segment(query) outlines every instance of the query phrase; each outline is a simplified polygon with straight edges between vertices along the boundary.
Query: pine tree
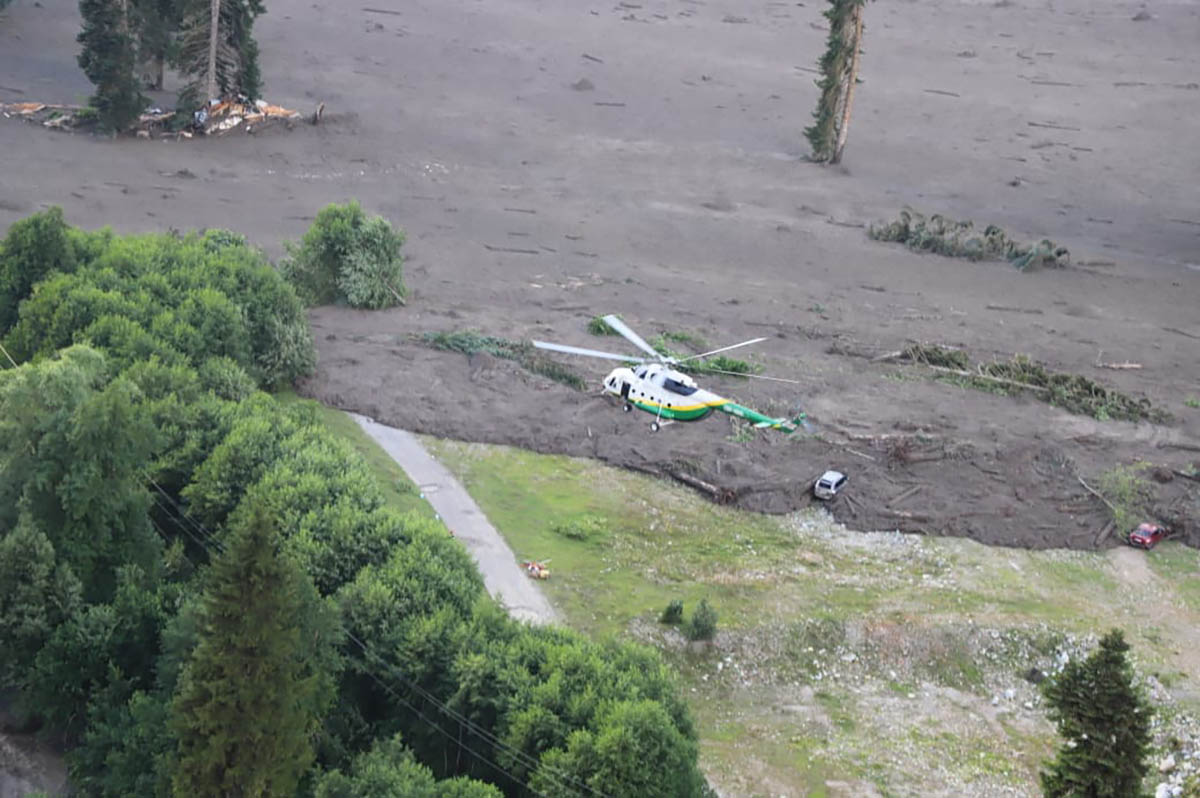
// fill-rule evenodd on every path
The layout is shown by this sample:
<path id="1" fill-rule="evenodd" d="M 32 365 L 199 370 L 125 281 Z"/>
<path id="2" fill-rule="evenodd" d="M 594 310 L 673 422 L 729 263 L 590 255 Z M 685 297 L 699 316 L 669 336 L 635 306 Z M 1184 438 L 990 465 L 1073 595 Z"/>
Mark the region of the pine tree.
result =
<path id="1" fill-rule="evenodd" d="M 79 5 L 84 27 L 76 39 L 82 48 L 78 58 L 79 65 L 96 88 L 96 92 L 89 101 L 96 110 L 102 127 L 114 131 L 124 130 L 137 118 L 146 104 L 146 98 L 140 94 L 135 73 L 137 64 L 137 42 L 131 19 L 129 0 L 80 0 Z"/>
<path id="2" fill-rule="evenodd" d="M 1148 770 L 1146 761 L 1150 740 L 1150 707 L 1134 685 L 1132 668 L 1125 656 L 1129 648 L 1120 631 L 1114 629 L 1101 640 L 1098 648 L 1083 662 L 1070 662 L 1058 676 L 1049 682 L 1045 692 L 1051 717 L 1065 741 L 1056 758 L 1040 776 L 1045 798 L 1136 798 L 1141 795 L 1141 783 Z"/>
<path id="3" fill-rule="evenodd" d="M 232 541 L 214 562 L 204 594 L 198 643 L 182 673 L 172 707 L 172 727 L 180 741 L 173 776 L 173 794 L 179 798 L 198 796 L 233 796 L 251 798 L 295 796 L 297 784 L 314 759 L 313 738 L 331 693 L 329 674 L 321 667 L 323 649 L 333 640 L 313 641 L 301 631 L 319 626 L 304 616 L 318 606 L 314 588 L 294 561 L 282 554 L 278 530 L 262 509 L 254 509 L 234 532 Z"/>
<path id="4" fill-rule="evenodd" d="M 180 28 L 181 0 L 132 0 L 137 24 L 138 38 L 138 48 L 142 69 L 153 68 L 152 85 L 155 90 L 162 90 L 164 80 L 165 64 L 173 46 L 173 34 Z"/>
<path id="5" fill-rule="evenodd" d="M 257 46 L 252 36 L 253 21 L 266 10 L 261 0 L 181 0 L 181 29 L 175 62 L 180 72 L 191 79 L 181 94 L 180 107 L 199 107 L 207 100 L 227 96 L 243 95 L 252 100 L 257 98 L 261 90 L 261 79 L 257 62 Z"/>
<path id="6" fill-rule="evenodd" d="M 863 12 L 866 0 L 829 0 L 830 8 L 823 14 L 829 21 L 830 28 L 826 50 L 819 63 L 823 77 L 816 83 L 822 91 L 814 117 L 816 122 L 804 131 L 813 149 L 813 160 L 835 163 L 840 162 L 846 143 L 859 65 L 863 27 Z"/>

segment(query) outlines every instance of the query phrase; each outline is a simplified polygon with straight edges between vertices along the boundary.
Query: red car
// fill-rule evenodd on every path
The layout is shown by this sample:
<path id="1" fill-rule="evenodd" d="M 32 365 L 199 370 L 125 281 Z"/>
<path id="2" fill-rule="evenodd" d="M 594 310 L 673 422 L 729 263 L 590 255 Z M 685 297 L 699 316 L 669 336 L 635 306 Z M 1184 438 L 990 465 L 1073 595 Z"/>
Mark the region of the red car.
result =
<path id="1" fill-rule="evenodd" d="M 1143 548 L 1148 550 L 1167 537 L 1167 530 L 1160 525 L 1149 523 L 1142 523 L 1134 530 L 1129 535 L 1127 540 L 1130 545 Z"/>

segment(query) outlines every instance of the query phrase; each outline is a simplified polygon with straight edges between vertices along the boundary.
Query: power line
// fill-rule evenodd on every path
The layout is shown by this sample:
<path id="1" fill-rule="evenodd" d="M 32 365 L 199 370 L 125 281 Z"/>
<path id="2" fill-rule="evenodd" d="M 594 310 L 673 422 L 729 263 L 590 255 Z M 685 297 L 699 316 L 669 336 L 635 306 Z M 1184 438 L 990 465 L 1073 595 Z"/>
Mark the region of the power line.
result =
<path id="1" fill-rule="evenodd" d="M 364 642 L 348 630 L 344 630 L 347 638 L 353 641 L 365 655 L 382 664 L 389 674 L 403 682 L 427 701 L 490 744 L 510 754 L 519 762 L 532 770 L 537 768 L 542 764 L 523 751 L 512 746 L 451 708 L 369 648 Z M 413 712 L 435 730 L 462 749 L 506 776 L 516 784 L 530 790 L 542 798 L 548 798 L 512 773 L 468 746 L 444 729 L 370 671 L 364 669 L 364 673 L 390 695 Z M 146 477 L 167 502 L 173 506 L 181 517 L 192 523 L 201 536 L 197 536 L 183 524 L 177 525 L 212 558 L 213 554 L 208 545 L 209 541 L 220 552 L 224 552 L 220 542 L 201 522 L 190 517 L 154 480 Z M 572 782 L 600 798 L 610 798 L 605 794 L 571 776 L 549 768 L 550 779 L 560 786 L 570 786 L 562 782 Z M 163 508 L 161 501 L 155 496 L 156 505 Z M 160 534 L 165 534 L 155 525 Z"/>
<path id="2" fill-rule="evenodd" d="M 456 711 L 411 679 L 399 671 L 390 663 L 368 648 L 364 642 L 348 630 L 343 631 L 366 655 L 373 657 L 388 670 L 389 674 L 403 682 L 421 697 L 433 704 L 443 713 L 480 737 L 486 742 L 508 753 L 531 771 L 543 766 L 541 762 L 523 751 L 511 745 Z M 600 798 L 610 798 L 606 794 L 566 773 L 552 769 L 548 769 L 556 782 L 570 782 Z"/>

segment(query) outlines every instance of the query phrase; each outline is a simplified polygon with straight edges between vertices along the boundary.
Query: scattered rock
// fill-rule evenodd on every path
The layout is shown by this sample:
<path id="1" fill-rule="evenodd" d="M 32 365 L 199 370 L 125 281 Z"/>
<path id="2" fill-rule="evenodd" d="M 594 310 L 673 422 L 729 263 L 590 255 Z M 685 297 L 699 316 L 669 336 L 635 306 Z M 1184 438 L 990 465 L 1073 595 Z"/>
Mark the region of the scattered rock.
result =
<path id="1" fill-rule="evenodd" d="M 1159 772 L 1163 774 L 1169 773 L 1175 769 L 1176 765 L 1176 761 L 1173 754 L 1169 754 L 1166 758 L 1161 761 L 1158 767 Z"/>
<path id="2" fill-rule="evenodd" d="M 1147 21 L 1152 19 L 1152 15 L 1144 9 L 1139 11 L 1136 15 L 1132 17 L 1132 21 Z"/>
<path id="3" fill-rule="evenodd" d="M 1150 473 L 1151 478 L 1155 481 L 1161 484 L 1165 484 L 1174 480 L 1174 473 L 1168 468 L 1157 466 Z"/>
<path id="4" fill-rule="evenodd" d="M 1024 675 L 1024 678 L 1032 684 L 1040 684 L 1045 680 L 1046 676 L 1044 672 L 1035 667 L 1031 667 Z"/>
<path id="5" fill-rule="evenodd" d="M 585 77 L 569 85 L 574 91 L 592 91 L 595 87 L 591 81 Z"/>

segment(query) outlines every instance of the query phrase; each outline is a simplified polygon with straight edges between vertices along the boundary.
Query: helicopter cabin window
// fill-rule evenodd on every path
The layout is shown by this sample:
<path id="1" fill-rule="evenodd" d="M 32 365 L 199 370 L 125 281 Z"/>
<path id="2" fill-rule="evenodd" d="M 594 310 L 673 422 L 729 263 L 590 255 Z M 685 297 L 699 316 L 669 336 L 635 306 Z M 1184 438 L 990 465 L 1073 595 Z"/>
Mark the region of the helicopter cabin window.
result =
<path id="1" fill-rule="evenodd" d="M 667 390 L 678 395 L 687 396 L 694 394 L 698 388 L 682 383 L 668 377 L 663 380 L 663 387 Z"/>

